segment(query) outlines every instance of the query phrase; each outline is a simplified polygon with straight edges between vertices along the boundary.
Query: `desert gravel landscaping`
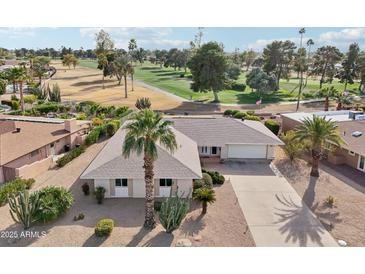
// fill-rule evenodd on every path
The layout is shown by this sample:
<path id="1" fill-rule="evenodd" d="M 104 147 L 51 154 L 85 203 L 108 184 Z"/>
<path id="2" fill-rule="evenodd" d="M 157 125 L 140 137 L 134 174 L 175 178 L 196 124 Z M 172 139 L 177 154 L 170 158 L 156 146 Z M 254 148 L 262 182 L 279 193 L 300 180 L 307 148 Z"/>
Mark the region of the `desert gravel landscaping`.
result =
<path id="1" fill-rule="evenodd" d="M 10 216 L 8 205 L 0 207 L 0 246 L 139 246 L 175 246 L 180 239 L 189 239 L 193 246 L 255 246 L 243 214 L 238 204 L 231 184 L 227 182 L 219 187 L 215 187 L 218 201 L 208 207 L 208 212 L 204 217 L 200 216 L 201 207 L 193 202 L 191 209 L 179 229 L 170 234 L 164 232 L 162 227 L 159 223 L 151 232 L 142 228 L 144 217 L 144 199 L 122 199 L 106 199 L 102 205 L 98 205 L 92 195 L 84 196 L 81 190 L 81 184 L 78 177 L 104 145 L 106 141 L 90 146 L 86 152 L 61 169 L 51 170 L 36 178 L 34 189 L 50 185 L 63 186 L 71 189 L 75 199 L 75 203 L 67 213 L 56 221 L 45 225 L 38 225 L 31 228 L 28 233 L 41 233 L 45 230 L 46 236 L 34 237 L 24 237 L 17 239 L 6 237 L 15 232 L 19 235 L 23 232 L 21 225 L 15 224 Z M 115 227 L 110 237 L 103 239 L 99 239 L 94 236 L 94 226 L 101 218 L 112 218 L 115 222 Z M 85 220 L 73 221 L 73 217 L 80 213 L 85 214 Z"/>
<path id="2" fill-rule="evenodd" d="M 344 178 L 344 176 L 340 176 L 334 171 L 320 164 L 320 176 L 317 180 L 309 177 L 310 169 L 310 165 L 302 159 L 297 159 L 293 164 L 288 160 L 281 149 L 276 150 L 276 158 L 274 162 L 276 166 L 298 193 L 307 205 L 317 216 L 325 227 L 332 235 L 337 240 L 345 240 L 349 246 L 365 246 L 365 210 L 365 189 L 348 178 Z M 330 207 L 323 201 L 330 195 L 336 198 L 334 207 Z"/>

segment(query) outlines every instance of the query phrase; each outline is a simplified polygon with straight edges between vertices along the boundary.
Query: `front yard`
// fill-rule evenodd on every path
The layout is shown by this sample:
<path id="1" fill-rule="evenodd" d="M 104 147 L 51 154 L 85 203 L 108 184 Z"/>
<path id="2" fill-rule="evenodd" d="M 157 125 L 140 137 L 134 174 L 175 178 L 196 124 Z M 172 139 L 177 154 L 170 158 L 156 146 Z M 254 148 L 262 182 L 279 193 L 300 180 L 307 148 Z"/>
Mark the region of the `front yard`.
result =
<path id="1" fill-rule="evenodd" d="M 339 178 L 332 169 L 326 167 L 320 168 L 320 176 L 317 180 L 309 176 L 310 166 L 305 160 L 297 159 L 293 164 L 286 158 L 282 150 L 278 149 L 276 152 L 276 158 L 274 162 L 276 166 L 298 193 L 303 200 L 307 205 L 317 216 L 325 227 L 332 235 L 337 240 L 345 240 L 349 246 L 365 246 L 365 210 L 365 189 L 348 178 Z M 335 205 L 332 207 L 328 206 L 324 201 L 329 195 L 335 197 Z"/>
<path id="2" fill-rule="evenodd" d="M 178 240 L 188 238 L 194 246 L 254 246 L 253 240 L 242 212 L 238 204 L 231 184 L 227 182 L 223 185 L 215 188 L 217 200 L 213 205 L 208 206 L 208 213 L 202 218 L 200 205 L 192 204 L 192 209 L 185 218 L 179 229 L 170 234 L 165 233 L 160 223 L 154 230 L 149 231 L 142 228 L 144 217 L 144 199 L 106 199 L 102 205 L 97 205 L 94 195 L 84 196 L 81 190 L 81 184 L 78 178 L 82 172 L 101 149 L 106 141 L 89 146 L 88 150 L 63 168 L 48 171 L 37 178 L 33 190 L 50 185 L 63 186 L 70 189 L 74 195 L 75 203 L 67 213 L 59 219 L 49 224 L 33 226 L 26 234 L 22 234 L 22 226 L 14 223 L 10 216 L 8 205 L 0 207 L 0 246 L 175 246 Z M 94 226 L 102 218 L 112 218 L 115 222 L 115 226 L 111 236 L 105 239 L 95 238 L 94 233 Z M 74 221 L 73 216 L 83 213 L 85 218 L 79 221 Z M 16 234 L 21 237 L 15 238 Z"/>

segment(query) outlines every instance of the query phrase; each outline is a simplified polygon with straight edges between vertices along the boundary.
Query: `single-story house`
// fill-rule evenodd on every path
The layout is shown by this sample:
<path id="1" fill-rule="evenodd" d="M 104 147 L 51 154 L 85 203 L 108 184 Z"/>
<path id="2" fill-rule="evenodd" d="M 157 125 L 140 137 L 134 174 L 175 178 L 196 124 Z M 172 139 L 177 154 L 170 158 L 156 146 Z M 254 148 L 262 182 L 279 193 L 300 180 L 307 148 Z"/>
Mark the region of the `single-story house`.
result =
<path id="1" fill-rule="evenodd" d="M 25 178 L 31 178 L 49 169 L 53 164 L 53 159 L 58 155 L 74 147 L 79 144 L 82 144 L 90 129 L 91 125 L 89 121 L 78 121 L 75 119 L 66 120 L 37 117 L 15 116 L 9 115 L 0 115 L 0 184 L 14 179 L 18 177 Z"/>
<path id="2" fill-rule="evenodd" d="M 296 113 L 281 114 L 282 122 L 282 130 L 285 132 L 292 129 L 301 124 L 304 118 L 311 118 L 314 116 L 320 116 L 335 122 L 338 127 L 339 134 L 345 142 L 341 147 L 337 147 L 333 150 L 329 151 L 325 151 L 329 162 L 337 165 L 344 164 L 359 170 L 365 173 L 365 117 L 361 111 L 353 111 L 344 110 L 340 111 L 332 111 L 324 112 L 304 113 L 300 112 Z"/>
<path id="3" fill-rule="evenodd" d="M 173 128 L 179 148 L 173 153 L 168 152 L 164 147 L 158 144 L 158 158 L 154 164 L 155 197 L 165 197 L 177 193 L 191 195 L 193 180 L 202 178 L 200 157 L 211 157 L 225 160 L 250 159 L 274 159 L 273 150 L 274 146 L 283 144 L 280 140 L 260 122 L 254 121 L 242 121 L 230 118 L 214 117 L 168 117 L 164 119 L 174 121 Z M 101 186 L 106 189 L 106 197 L 131 197 L 138 198 L 145 197 L 145 190 L 143 160 L 143 155 L 132 154 L 128 159 L 122 155 L 122 148 L 126 131 L 122 126 L 81 175 L 81 179 L 90 181 L 96 187 Z"/>

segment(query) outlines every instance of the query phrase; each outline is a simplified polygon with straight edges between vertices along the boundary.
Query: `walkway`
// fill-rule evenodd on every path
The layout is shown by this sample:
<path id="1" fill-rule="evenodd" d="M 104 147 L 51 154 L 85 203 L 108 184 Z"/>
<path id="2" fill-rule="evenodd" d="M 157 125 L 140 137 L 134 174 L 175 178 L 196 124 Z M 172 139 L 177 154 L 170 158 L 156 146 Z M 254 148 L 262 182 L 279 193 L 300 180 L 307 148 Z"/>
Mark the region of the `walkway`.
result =
<path id="1" fill-rule="evenodd" d="M 214 169 L 220 171 L 231 182 L 242 210 L 254 239 L 256 246 L 274 246 L 278 247 L 295 246 L 338 246 L 336 242 L 333 238 L 316 217 L 308 208 L 301 199 L 297 193 L 285 179 L 274 173 L 268 163 L 252 163 L 248 164 L 238 163 L 227 163 L 223 164 L 214 163 L 205 165 L 207 169 Z"/>

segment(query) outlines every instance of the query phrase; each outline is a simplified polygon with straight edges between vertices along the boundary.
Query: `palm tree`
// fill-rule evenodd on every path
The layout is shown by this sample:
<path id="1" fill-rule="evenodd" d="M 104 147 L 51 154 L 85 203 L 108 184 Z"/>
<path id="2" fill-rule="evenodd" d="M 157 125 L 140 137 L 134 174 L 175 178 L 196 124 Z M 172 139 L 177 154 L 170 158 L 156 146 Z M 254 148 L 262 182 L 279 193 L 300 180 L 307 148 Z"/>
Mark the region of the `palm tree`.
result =
<path id="1" fill-rule="evenodd" d="M 47 70 L 43 64 L 37 63 L 33 66 L 34 77 L 35 76 L 39 78 L 39 84 L 41 85 L 42 78 L 47 71 Z"/>
<path id="2" fill-rule="evenodd" d="M 212 188 L 203 187 L 195 190 L 194 194 L 194 198 L 202 203 L 202 214 L 206 214 L 207 212 L 207 207 L 208 203 L 211 204 L 215 202 L 216 201 L 215 192 Z"/>
<path id="3" fill-rule="evenodd" d="M 310 145 L 312 160 L 312 167 L 310 175 L 314 177 L 319 177 L 319 170 L 318 172 L 319 161 L 322 154 L 322 151 L 325 145 L 333 145 L 340 146 L 340 144 L 344 142 L 339 135 L 336 124 L 334 122 L 323 117 L 314 116 L 313 119 L 305 118 L 302 124 L 297 128 L 296 133 L 296 137 L 300 141 L 307 141 Z"/>
<path id="4" fill-rule="evenodd" d="M 12 82 L 13 82 L 13 86 L 14 92 L 15 94 L 15 87 L 17 83 L 19 87 L 21 106 L 21 110 L 24 111 L 23 89 L 23 83 L 28 80 L 30 80 L 30 78 L 28 74 L 26 69 L 22 67 L 13 67 L 7 71 L 7 79 Z"/>
<path id="5" fill-rule="evenodd" d="M 311 52 L 311 48 L 314 44 L 314 41 L 312 39 L 308 39 L 307 43 L 308 53 L 307 57 L 308 69 L 306 75 L 306 77 L 304 87 L 306 87 L 308 79 L 309 73 L 309 68 L 310 58 Z"/>
<path id="6" fill-rule="evenodd" d="M 338 92 L 336 96 L 335 95 L 336 99 L 337 105 L 336 109 L 338 110 L 342 110 L 343 109 L 343 105 L 348 105 L 352 104 L 352 101 L 350 97 L 343 92 Z"/>
<path id="7" fill-rule="evenodd" d="M 154 161 L 158 158 L 157 149 L 157 143 L 165 148 L 172 153 L 177 149 L 177 144 L 174 132 L 171 127 L 172 122 L 162 120 L 162 115 L 149 109 L 144 109 L 133 115 L 130 122 L 125 126 L 126 132 L 122 150 L 124 157 L 129 157 L 131 153 L 135 152 L 140 156 L 143 152 L 145 185 L 145 219 L 144 226 L 147 228 L 152 228 L 155 226 L 154 205 L 154 183 L 153 179 L 154 175 Z"/>
<path id="8" fill-rule="evenodd" d="M 135 73 L 133 65 L 131 63 L 130 69 L 129 67 L 129 72 L 131 77 L 131 81 L 132 87 L 131 91 L 134 91 L 134 71 Z"/>
<path id="9" fill-rule="evenodd" d="M 332 86 L 324 88 L 323 88 L 319 90 L 318 95 L 318 96 L 323 97 L 325 98 L 324 111 L 328 111 L 329 107 L 329 99 L 332 98 L 336 97 L 337 94 L 338 96 L 338 90 L 337 90 Z"/>
<path id="10" fill-rule="evenodd" d="M 126 55 L 122 55 L 118 57 L 117 57 L 113 64 L 115 73 L 120 83 L 120 82 L 122 78 L 124 79 L 125 97 L 126 98 L 128 97 L 127 78 L 127 76 L 132 74 L 134 71 L 132 66 L 130 62 L 129 61 L 129 57 Z M 133 81 L 132 84 L 133 86 Z"/>

